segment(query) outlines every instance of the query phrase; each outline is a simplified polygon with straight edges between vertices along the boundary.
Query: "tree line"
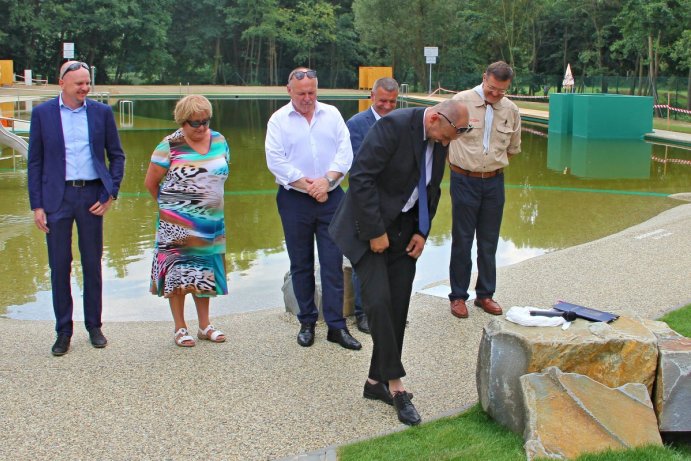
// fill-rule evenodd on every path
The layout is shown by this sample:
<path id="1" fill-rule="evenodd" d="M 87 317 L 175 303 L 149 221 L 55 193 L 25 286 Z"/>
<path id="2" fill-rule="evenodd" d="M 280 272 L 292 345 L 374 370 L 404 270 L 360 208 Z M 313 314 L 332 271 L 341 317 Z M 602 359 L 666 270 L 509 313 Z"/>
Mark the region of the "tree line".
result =
<path id="1" fill-rule="evenodd" d="M 64 42 L 75 42 L 76 58 L 96 67 L 96 84 L 210 84 L 283 85 L 288 71 L 300 64 L 319 70 L 320 86 L 350 88 L 358 86 L 358 66 L 393 66 L 395 78 L 421 91 L 428 87 L 429 69 L 423 54 L 424 46 L 438 46 L 439 56 L 432 78 L 432 85 L 458 89 L 474 86 L 487 63 L 501 59 L 513 65 L 522 82 L 532 92 L 553 85 L 559 86 L 567 64 L 571 64 L 576 78 L 619 76 L 636 77 L 638 94 L 654 94 L 658 76 L 677 76 L 691 86 L 691 0 L 423 0 L 198 0 L 187 2 L 167 0 L 0 0 L 0 11 L 4 11 L 0 35 L 0 59 L 12 59 L 16 69 L 30 69 L 55 83 Z M 602 91 L 607 91 L 607 79 L 602 78 Z"/>

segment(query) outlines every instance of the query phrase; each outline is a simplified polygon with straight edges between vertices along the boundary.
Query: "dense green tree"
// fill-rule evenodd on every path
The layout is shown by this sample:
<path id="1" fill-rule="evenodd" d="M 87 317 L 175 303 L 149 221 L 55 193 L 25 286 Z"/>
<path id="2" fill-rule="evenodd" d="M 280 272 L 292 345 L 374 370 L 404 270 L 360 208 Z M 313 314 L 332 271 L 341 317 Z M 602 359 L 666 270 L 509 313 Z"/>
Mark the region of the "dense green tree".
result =
<path id="1" fill-rule="evenodd" d="M 602 91 L 608 91 L 608 76 L 627 76 L 632 92 L 655 94 L 658 75 L 686 77 L 691 72 L 689 62 L 689 26 L 691 22 L 691 0 L 403 0 L 394 3 L 388 0 L 199 0 L 192 2 L 163 0 L 0 0 L 4 21 L 0 31 L 0 58 L 14 60 L 17 73 L 26 68 L 55 82 L 62 57 L 62 42 L 75 42 L 76 57 L 97 68 L 96 83 L 115 82 L 282 85 L 289 70 L 300 64 L 318 68 L 322 87 L 356 87 L 358 66 L 384 65 L 394 67 L 394 77 L 420 91 L 427 89 L 431 75 L 422 52 L 425 46 L 439 47 L 438 61 L 432 68 L 432 85 L 458 89 L 474 86 L 488 63 L 503 58 L 518 71 L 514 91 L 536 92 L 546 87 L 559 86 L 567 64 L 571 64 L 579 85 L 589 78 L 588 87 L 600 85 Z"/>
<path id="2" fill-rule="evenodd" d="M 691 111 L 691 30 L 686 29 L 673 45 L 671 56 L 678 62 L 680 70 L 686 68 L 688 73 L 687 88 L 687 100 L 686 109 Z"/>

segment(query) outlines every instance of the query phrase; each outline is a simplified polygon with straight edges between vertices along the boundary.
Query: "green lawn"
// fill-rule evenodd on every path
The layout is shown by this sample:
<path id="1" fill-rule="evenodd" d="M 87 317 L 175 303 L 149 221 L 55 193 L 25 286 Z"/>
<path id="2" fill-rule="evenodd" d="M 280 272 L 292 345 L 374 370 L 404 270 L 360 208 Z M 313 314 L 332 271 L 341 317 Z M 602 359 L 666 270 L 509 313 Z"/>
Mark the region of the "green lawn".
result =
<path id="1" fill-rule="evenodd" d="M 447 460 L 464 461 L 488 460 L 495 461 L 522 461 L 526 459 L 524 452 L 522 438 L 499 425 L 483 412 L 478 403 L 466 412 L 453 417 L 444 418 L 388 435 L 340 447 L 338 453 L 340 461 L 424 461 L 443 461 Z M 691 459 L 691 442 L 677 442 L 663 447 L 648 447 L 616 452 L 606 452 L 581 456 L 577 461 L 687 461 Z M 660 319 L 681 334 L 691 338 L 691 304 L 667 314 Z"/>

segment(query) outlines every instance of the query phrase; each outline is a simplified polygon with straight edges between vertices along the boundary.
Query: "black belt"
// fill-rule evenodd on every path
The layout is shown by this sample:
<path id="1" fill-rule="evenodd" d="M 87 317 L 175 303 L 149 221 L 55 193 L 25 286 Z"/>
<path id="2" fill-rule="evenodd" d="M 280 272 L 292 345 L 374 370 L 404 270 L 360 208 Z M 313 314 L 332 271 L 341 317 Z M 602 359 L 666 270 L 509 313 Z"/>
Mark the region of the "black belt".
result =
<path id="1" fill-rule="evenodd" d="M 503 169 L 504 168 L 500 168 L 496 170 L 488 172 L 475 172 L 469 171 L 452 164 L 449 164 L 450 169 L 456 173 L 467 176 L 472 177 L 476 177 L 484 179 L 493 177 L 497 175 L 502 173 Z"/>
<path id="2" fill-rule="evenodd" d="M 84 187 L 89 185 L 93 185 L 101 182 L 101 180 L 99 179 L 94 179 L 92 180 L 67 180 L 66 182 L 66 186 L 79 187 Z"/>

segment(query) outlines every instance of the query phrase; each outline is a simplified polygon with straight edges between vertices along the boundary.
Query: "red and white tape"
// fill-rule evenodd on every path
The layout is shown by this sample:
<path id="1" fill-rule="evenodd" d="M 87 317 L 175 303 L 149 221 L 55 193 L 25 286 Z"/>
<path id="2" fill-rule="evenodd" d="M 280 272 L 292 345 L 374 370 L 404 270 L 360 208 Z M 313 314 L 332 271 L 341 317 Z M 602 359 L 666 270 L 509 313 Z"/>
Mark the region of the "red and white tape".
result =
<path id="1" fill-rule="evenodd" d="M 666 105 L 654 105 L 653 107 L 656 109 L 666 109 L 671 111 L 678 112 L 691 115 L 691 110 L 689 110 L 678 108 L 671 106 L 664 104 Z"/>
<path id="2" fill-rule="evenodd" d="M 664 159 L 657 156 L 653 155 L 651 160 L 661 163 L 671 163 L 685 165 L 690 165 L 691 167 L 691 160 L 682 159 L 674 158 L 670 158 Z"/>

